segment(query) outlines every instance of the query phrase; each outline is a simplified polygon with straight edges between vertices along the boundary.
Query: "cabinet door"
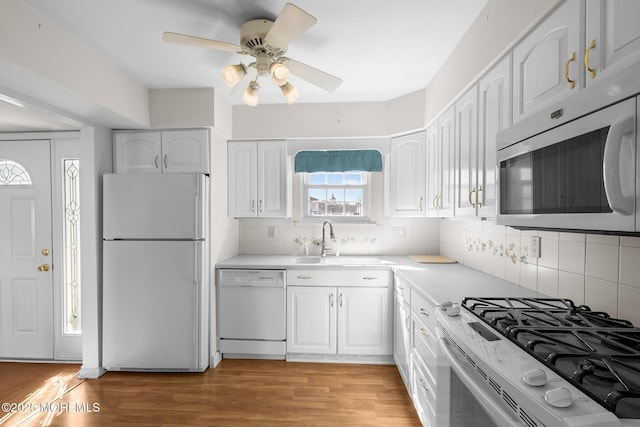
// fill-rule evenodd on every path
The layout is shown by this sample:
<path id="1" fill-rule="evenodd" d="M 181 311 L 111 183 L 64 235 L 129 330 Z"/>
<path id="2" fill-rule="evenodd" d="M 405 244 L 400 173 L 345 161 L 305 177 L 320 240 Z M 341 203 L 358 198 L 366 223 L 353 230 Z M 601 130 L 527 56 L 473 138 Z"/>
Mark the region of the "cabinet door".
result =
<path id="1" fill-rule="evenodd" d="M 390 301 L 390 288 L 353 288 L 338 288 L 338 354 L 363 355 L 387 355 L 392 354 L 391 345 L 391 327 L 392 323 Z"/>
<path id="2" fill-rule="evenodd" d="M 442 175 L 442 149 L 438 136 L 438 124 L 429 127 L 426 131 L 426 199 L 425 206 L 426 216 L 431 217 L 440 217 L 440 211 L 438 202 L 441 195 Z"/>
<path id="3" fill-rule="evenodd" d="M 394 360 L 409 392 L 411 392 L 411 388 L 409 378 L 409 361 L 411 345 L 411 322 L 409 306 L 406 302 L 404 302 L 396 296 L 394 311 Z"/>
<path id="4" fill-rule="evenodd" d="M 158 132 L 123 132 L 121 133 L 114 133 L 114 168 L 116 173 L 162 173 L 161 158 L 161 134 Z"/>
<path id="5" fill-rule="evenodd" d="M 425 170 L 426 154 L 426 142 L 425 131 L 393 138 L 391 142 L 389 189 L 388 193 L 389 211 L 390 216 L 411 217 L 420 217 L 425 215 L 424 205 L 425 201 L 426 174 Z"/>
<path id="6" fill-rule="evenodd" d="M 513 119 L 514 123 L 539 110 L 563 99 L 583 86 L 584 70 L 582 63 L 583 48 L 580 36 L 581 24 L 581 1 L 566 1 L 527 36 L 513 49 L 513 77 L 514 81 L 513 108 Z"/>
<path id="7" fill-rule="evenodd" d="M 455 209 L 456 216 L 475 215 L 477 202 L 477 159 L 478 155 L 477 136 L 477 124 L 478 102 L 477 86 L 476 85 L 456 102 L 455 139 L 456 166 L 455 171 Z"/>
<path id="8" fill-rule="evenodd" d="M 330 287 L 308 287 L 288 286 L 287 291 L 287 353 L 336 354 L 337 347 L 336 330 L 337 311 L 336 306 L 336 288 Z"/>
<path id="9" fill-rule="evenodd" d="M 274 217 L 283 218 L 287 216 L 287 162 L 285 141 L 262 141 L 257 143 L 258 164 L 257 197 L 257 208 L 259 217 Z"/>
<path id="10" fill-rule="evenodd" d="M 257 146 L 255 142 L 228 142 L 228 204 L 229 216 L 236 217 L 257 217 Z"/>
<path id="11" fill-rule="evenodd" d="M 209 141 L 207 129 L 194 129 L 190 130 L 171 130 L 162 132 L 162 167 L 164 173 L 209 173 Z"/>
<path id="12" fill-rule="evenodd" d="M 640 27 L 637 23 L 640 19 L 640 3 L 636 0 L 586 0 L 586 35 L 585 46 L 586 52 L 585 57 L 586 79 L 587 86 L 594 83 L 603 77 L 608 76 L 635 62 L 640 61 Z"/>
<path id="13" fill-rule="evenodd" d="M 510 57 L 507 56 L 482 78 L 479 83 L 478 156 L 478 176 L 476 184 L 478 193 L 478 216 L 485 217 L 496 217 L 497 183 L 496 134 L 511 125 L 509 120 L 510 114 Z"/>
<path id="14" fill-rule="evenodd" d="M 442 159 L 442 168 L 440 176 L 440 194 L 437 201 L 440 216 L 444 217 L 453 216 L 454 212 L 455 190 L 455 181 L 454 177 L 455 173 L 455 139 L 454 141 L 455 133 L 455 108 L 453 105 L 439 117 L 438 124 L 438 135 Z"/>

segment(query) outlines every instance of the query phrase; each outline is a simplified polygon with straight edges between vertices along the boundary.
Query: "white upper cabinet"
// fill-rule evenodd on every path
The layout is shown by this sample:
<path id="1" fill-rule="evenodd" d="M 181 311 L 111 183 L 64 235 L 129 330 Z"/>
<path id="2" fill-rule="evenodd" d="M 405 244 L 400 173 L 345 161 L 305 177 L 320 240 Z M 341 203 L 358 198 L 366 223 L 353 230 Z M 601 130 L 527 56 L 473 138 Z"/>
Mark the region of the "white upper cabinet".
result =
<path id="1" fill-rule="evenodd" d="M 116 173 L 209 173 L 209 135 L 207 129 L 192 129 L 188 130 L 173 130 L 136 132 L 130 131 L 114 132 L 114 160 Z"/>
<path id="2" fill-rule="evenodd" d="M 388 170 L 385 175 L 386 185 L 385 193 L 388 215 L 398 217 L 425 217 L 425 201 L 426 171 L 425 167 L 426 157 L 426 142 L 425 131 L 415 133 L 396 137 L 391 139 L 391 151 L 388 163 Z"/>
<path id="3" fill-rule="evenodd" d="M 480 217 L 495 217 L 497 202 L 497 180 L 496 133 L 510 126 L 510 107 L 511 91 L 510 56 L 507 56 L 482 78 L 478 84 L 478 144 L 476 190 L 475 196 L 476 206 L 475 214 Z"/>
<path id="4" fill-rule="evenodd" d="M 455 105 L 455 148 L 456 157 L 455 168 L 455 204 L 454 209 L 456 216 L 469 215 L 475 215 L 478 202 L 478 193 L 482 191 L 477 184 L 478 132 L 477 120 L 478 114 L 478 88 L 475 84 L 472 89 L 459 98 Z"/>
<path id="5" fill-rule="evenodd" d="M 564 3 L 519 43 L 513 50 L 513 122 L 518 122 L 527 116 L 568 96 L 584 86 L 584 72 L 583 61 L 584 49 L 581 37 L 581 1 L 568 0 Z"/>
<path id="6" fill-rule="evenodd" d="M 253 217 L 270 218 L 283 218 L 288 216 L 288 200 L 289 186 L 286 150 L 286 142 L 282 140 L 276 141 L 229 141 L 228 146 L 228 191 L 229 215 L 238 218 L 249 218 Z"/>
<path id="7" fill-rule="evenodd" d="M 586 0 L 586 31 L 584 65 L 586 69 L 586 86 L 592 84 L 602 78 L 610 75 L 640 60 L 640 4 L 637 0 Z"/>
<path id="8" fill-rule="evenodd" d="M 441 169 L 439 174 L 439 191 L 436 202 L 438 216 L 443 217 L 453 216 L 454 212 L 455 196 L 455 106 L 452 106 L 441 115 L 438 120 L 438 141 L 440 145 L 441 159 Z"/>

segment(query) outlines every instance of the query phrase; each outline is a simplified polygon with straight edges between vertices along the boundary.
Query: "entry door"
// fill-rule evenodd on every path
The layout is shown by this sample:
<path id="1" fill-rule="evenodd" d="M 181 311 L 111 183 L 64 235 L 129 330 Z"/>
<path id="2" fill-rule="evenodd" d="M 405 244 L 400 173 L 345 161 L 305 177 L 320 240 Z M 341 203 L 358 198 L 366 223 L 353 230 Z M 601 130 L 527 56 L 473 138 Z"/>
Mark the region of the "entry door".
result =
<path id="1" fill-rule="evenodd" d="M 53 359 L 53 294 L 51 256 L 52 239 L 51 221 L 50 143 L 46 141 L 16 141 L 0 142 L 0 358 Z"/>

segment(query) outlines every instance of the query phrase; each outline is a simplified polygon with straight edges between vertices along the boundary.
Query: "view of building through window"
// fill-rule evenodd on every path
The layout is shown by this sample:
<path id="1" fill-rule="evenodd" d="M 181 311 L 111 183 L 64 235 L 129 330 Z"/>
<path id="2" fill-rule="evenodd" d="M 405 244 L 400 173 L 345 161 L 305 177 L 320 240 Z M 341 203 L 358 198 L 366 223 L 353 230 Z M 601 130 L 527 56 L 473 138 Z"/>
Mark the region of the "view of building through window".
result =
<path id="1" fill-rule="evenodd" d="M 367 172 L 335 172 L 333 173 L 311 173 L 307 174 L 305 187 L 308 207 L 306 215 L 311 217 L 324 216 L 361 216 L 365 214 L 365 190 L 367 183 Z"/>

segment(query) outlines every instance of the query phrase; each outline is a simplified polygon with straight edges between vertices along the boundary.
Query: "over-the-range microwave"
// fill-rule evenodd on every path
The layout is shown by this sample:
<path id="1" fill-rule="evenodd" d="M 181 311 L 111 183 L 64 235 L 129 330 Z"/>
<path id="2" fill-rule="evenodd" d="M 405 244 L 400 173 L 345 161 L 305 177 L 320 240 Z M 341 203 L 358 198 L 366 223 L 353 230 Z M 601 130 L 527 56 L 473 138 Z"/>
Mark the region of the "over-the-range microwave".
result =
<path id="1" fill-rule="evenodd" d="M 637 140 L 638 114 L 638 97 L 632 97 L 513 143 L 514 132 L 498 133 L 498 149 L 497 153 L 498 185 L 497 223 L 520 228 L 553 229 L 607 233 L 640 233 L 640 211 L 637 207 L 639 198 Z"/>

